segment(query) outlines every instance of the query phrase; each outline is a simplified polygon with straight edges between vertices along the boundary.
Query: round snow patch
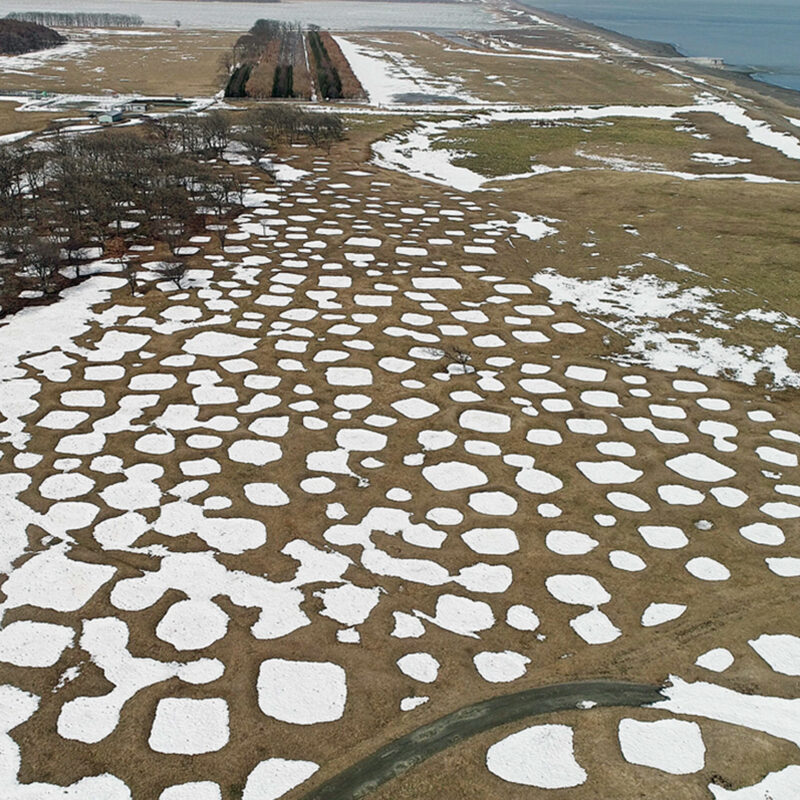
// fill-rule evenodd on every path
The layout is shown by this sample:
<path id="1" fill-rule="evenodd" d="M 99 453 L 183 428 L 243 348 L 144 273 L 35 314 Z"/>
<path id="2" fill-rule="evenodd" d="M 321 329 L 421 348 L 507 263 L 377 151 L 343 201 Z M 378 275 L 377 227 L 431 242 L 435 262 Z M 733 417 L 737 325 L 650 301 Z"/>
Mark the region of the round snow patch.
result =
<path id="1" fill-rule="evenodd" d="M 440 667 L 438 660 L 428 653 L 420 652 L 405 655 L 398 660 L 397 664 L 399 668 L 404 674 L 413 679 L 425 683 L 431 683 L 435 681 Z"/>
<path id="2" fill-rule="evenodd" d="M 233 443 L 228 450 L 228 456 L 232 461 L 260 466 L 279 460 L 282 456 L 282 449 L 277 443 L 252 439 L 242 439 Z"/>
<path id="3" fill-rule="evenodd" d="M 666 466 L 683 477 L 693 480 L 707 482 L 716 482 L 729 479 L 737 475 L 734 470 L 700 453 L 689 453 L 667 460 Z"/>
<path id="4" fill-rule="evenodd" d="M 58 661 L 64 649 L 72 643 L 74 638 L 74 631 L 69 627 L 48 623 L 23 620 L 10 623 L 0 631 L 0 661 L 22 667 L 50 667 Z"/>
<path id="5" fill-rule="evenodd" d="M 518 507 L 518 502 L 511 496 L 504 492 L 498 491 L 488 491 L 486 492 L 478 492 L 470 494 L 468 501 L 468 505 L 477 512 L 482 514 L 496 516 L 510 516 L 516 514 Z"/>
<path id="6" fill-rule="evenodd" d="M 227 703 L 221 698 L 198 699 L 182 698 L 162 698 L 158 703 L 148 743 L 154 752 L 191 755 L 218 751 L 229 742 L 229 715 Z"/>
<path id="7" fill-rule="evenodd" d="M 800 638 L 790 634 L 764 634 L 756 639 L 748 641 L 749 645 L 756 651 L 761 658 L 765 660 L 774 671 L 785 675 L 796 676 L 800 675 Z"/>
<path id="8" fill-rule="evenodd" d="M 474 656 L 473 661 L 478 672 L 485 681 L 493 683 L 502 683 L 514 681 L 524 675 L 530 659 L 522 654 L 507 650 L 502 652 L 494 652 L 484 651 Z"/>
<path id="9" fill-rule="evenodd" d="M 276 719 L 295 724 L 307 725 L 337 720 L 343 715 L 347 696 L 346 676 L 343 668 L 331 662 L 294 661 L 281 659 L 269 659 L 261 663 L 257 684 L 258 704 L 263 713 Z"/>
<path id="10" fill-rule="evenodd" d="M 316 477 L 314 478 L 308 478 L 301 481 L 300 486 L 302 490 L 310 494 L 328 494 L 336 488 L 336 482 L 326 477 Z"/>
<path id="11" fill-rule="evenodd" d="M 752 542 L 759 544 L 770 546 L 778 546 L 783 544 L 785 540 L 785 536 L 781 528 L 770 523 L 758 522 L 741 527 L 739 530 L 740 535 Z"/>
<path id="12" fill-rule="evenodd" d="M 662 624 L 680 617 L 686 609 L 686 606 L 681 604 L 661 603 L 651 603 L 645 610 L 641 618 L 641 624 L 645 627 L 650 627 Z"/>
<path id="13" fill-rule="evenodd" d="M 229 620 L 226 613 L 210 600 L 186 599 L 174 603 L 167 611 L 156 627 L 156 634 L 158 638 L 173 645 L 177 650 L 191 650 L 205 648 L 225 636 Z"/>
<path id="14" fill-rule="evenodd" d="M 222 796 L 220 788 L 218 784 L 210 781 L 202 781 L 200 782 L 191 782 L 172 786 L 165 788 L 159 796 L 159 800 L 222 800 Z"/>
<path id="15" fill-rule="evenodd" d="M 701 655 L 696 659 L 695 664 L 705 669 L 716 672 L 722 672 L 732 665 L 734 661 L 734 657 L 728 649 L 724 648 L 714 648 Z"/>
<path id="16" fill-rule="evenodd" d="M 483 471 L 473 465 L 456 461 L 450 461 L 423 468 L 422 473 L 426 480 L 434 486 L 438 491 L 451 491 L 483 485 L 488 482 L 488 478 Z"/>
<path id="17" fill-rule="evenodd" d="M 539 618 L 531 608 L 521 604 L 510 606 L 506 614 L 506 623 L 511 627 L 518 630 L 529 631 L 533 631 L 537 629 L 540 623 Z"/>
<path id="18" fill-rule="evenodd" d="M 584 784 L 588 775 L 575 759 L 573 749 L 573 729 L 567 725 L 535 725 L 507 737 L 488 748 L 486 759 L 487 769 L 507 782 L 547 789 L 568 788 Z"/>
<path id="19" fill-rule="evenodd" d="M 615 640 L 621 635 L 621 630 L 615 626 L 607 616 L 596 607 L 589 611 L 571 620 L 569 624 L 578 636 L 591 645 L 605 644 Z"/>
<path id="20" fill-rule="evenodd" d="M 273 507 L 288 505 L 290 501 L 288 495 L 275 483 L 251 483 L 244 486 L 245 495 L 249 501 L 255 505 Z"/>
<path id="21" fill-rule="evenodd" d="M 545 538 L 546 547 L 553 552 L 563 555 L 583 555 L 591 551 L 598 545 L 598 541 L 583 533 L 575 531 L 565 530 L 551 530 Z"/>
<path id="22" fill-rule="evenodd" d="M 486 555 L 505 555 L 515 552 L 520 548 L 515 532 L 507 528 L 474 528 L 462 534 L 461 538 L 474 552 Z"/>
<path id="23" fill-rule="evenodd" d="M 281 797 L 313 775 L 320 768 L 315 762 L 277 758 L 270 758 L 259 763 L 249 775 L 242 796 L 242 800 L 276 800 Z"/>
<path id="24" fill-rule="evenodd" d="M 629 763 L 651 767 L 675 775 L 691 774 L 700 771 L 705 766 L 705 747 L 699 726 L 694 722 L 672 719 L 644 722 L 626 718 L 620 721 L 618 731 L 620 745 L 623 756 Z"/>
<path id="25" fill-rule="evenodd" d="M 592 606 L 598 606 L 611 601 L 611 596 L 597 579 L 589 575 L 575 574 L 559 574 L 548 577 L 545 582 L 548 592 L 558 601 L 569 604 Z"/>
<path id="26" fill-rule="evenodd" d="M 206 331 L 196 335 L 185 342 L 182 349 L 189 354 L 217 357 L 231 357 L 255 349 L 257 340 L 249 337 L 243 337 L 238 335 L 211 331 Z"/>
<path id="27" fill-rule="evenodd" d="M 724 581 L 729 579 L 731 574 L 729 570 L 722 564 L 714 559 L 707 557 L 696 557 L 688 561 L 685 566 L 688 572 L 699 579 L 709 581 Z"/>
<path id="28" fill-rule="evenodd" d="M 366 386 L 373 384 L 373 377 L 371 372 L 368 368 L 354 367 L 328 367 L 325 372 L 326 381 L 331 385 L 338 386 Z"/>

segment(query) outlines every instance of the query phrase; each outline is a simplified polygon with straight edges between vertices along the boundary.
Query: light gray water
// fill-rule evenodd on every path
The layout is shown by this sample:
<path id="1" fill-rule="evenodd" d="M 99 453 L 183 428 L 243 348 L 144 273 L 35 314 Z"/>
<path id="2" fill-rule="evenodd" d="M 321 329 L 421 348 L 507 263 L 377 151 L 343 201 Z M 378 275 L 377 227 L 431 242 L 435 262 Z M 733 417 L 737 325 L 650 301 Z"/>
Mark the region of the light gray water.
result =
<path id="1" fill-rule="evenodd" d="M 105 12 L 138 15 L 150 26 L 171 26 L 179 19 L 183 27 L 225 30 L 248 30 L 259 17 L 292 22 L 312 23 L 335 30 L 411 28 L 418 29 L 486 29 L 493 27 L 492 17 L 478 5 L 446 3 L 365 2 L 361 0 L 305 0 L 274 3 L 230 2 L 194 2 L 190 0 L 0 0 L 0 17 L 14 11 Z"/>

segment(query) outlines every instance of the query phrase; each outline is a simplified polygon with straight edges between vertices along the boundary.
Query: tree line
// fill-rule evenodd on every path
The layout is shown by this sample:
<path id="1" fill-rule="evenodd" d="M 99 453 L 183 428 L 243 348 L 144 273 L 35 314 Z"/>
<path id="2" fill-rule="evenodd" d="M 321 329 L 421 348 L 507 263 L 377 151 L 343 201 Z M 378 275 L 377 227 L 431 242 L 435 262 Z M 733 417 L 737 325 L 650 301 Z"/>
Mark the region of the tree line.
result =
<path id="1" fill-rule="evenodd" d="M 86 12 L 70 12 L 32 11 L 30 12 L 10 12 L 6 18 L 47 26 L 62 27 L 136 27 L 143 25 L 143 20 L 140 16 L 114 13 Z"/>
<path id="2" fill-rule="evenodd" d="M 311 115 L 273 106 L 236 115 L 217 110 L 205 115 L 177 115 L 151 120 L 140 129 L 112 129 L 78 137 L 57 134 L 36 148 L 17 143 L 0 148 L 0 315 L 20 308 L 33 289 L 48 296 L 80 276 L 91 250 L 100 248 L 105 258 L 118 258 L 133 293 L 138 289 L 135 261 L 123 257 L 132 244 L 158 245 L 169 253 L 162 264 L 165 277 L 181 285 L 186 267 L 181 253 L 191 236 L 210 230 L 225 246 L 228 218 L 241 206 L 246 187 L 237 170 L 220 159 L 233 146 L 256 164 L 282 142 L 306 141 L 320 147 L 344 135 L 341 120 L 329 114 Z"/>

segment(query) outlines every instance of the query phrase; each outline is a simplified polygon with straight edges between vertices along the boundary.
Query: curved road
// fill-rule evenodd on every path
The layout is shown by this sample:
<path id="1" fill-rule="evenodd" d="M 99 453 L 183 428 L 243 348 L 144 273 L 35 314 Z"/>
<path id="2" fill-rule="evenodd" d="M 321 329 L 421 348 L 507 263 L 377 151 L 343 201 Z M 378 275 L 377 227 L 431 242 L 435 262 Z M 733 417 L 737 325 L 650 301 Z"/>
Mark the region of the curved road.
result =
<path id="1" fill-rule="evenodd" d="M 612 681 L 583 681 L 545 686 L 492 698 L 462 708 L 389 743 L 305 795 L 304 800 L 356 800 L 365 796 L 387 781 L 399 776 L 434 755 L 474 735 L 527 717 L 572 709 L 587 701 L 597 706 L 644 706 L 664 699 L 658 686 Z"/>

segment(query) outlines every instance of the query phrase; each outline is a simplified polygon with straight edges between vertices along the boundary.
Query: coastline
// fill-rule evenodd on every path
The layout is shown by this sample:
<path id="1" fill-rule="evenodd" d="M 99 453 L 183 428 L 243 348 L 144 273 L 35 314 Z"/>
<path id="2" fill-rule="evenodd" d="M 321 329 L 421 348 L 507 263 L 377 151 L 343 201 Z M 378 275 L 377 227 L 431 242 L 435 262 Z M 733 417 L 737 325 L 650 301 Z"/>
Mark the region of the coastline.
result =
<path id="1" fill-rule="evenodd" d="M 598 36 L 609 42 L 636 50 L 646 56 L 663 59 L 680 59 L 684 65 L 703 76 L 727 80 L 734 84 L 740 89 L 755 93 L 800 109 L 800 91 L 778 86 L 753 77 L 756 72 L 728 65 L 717 67 L 701 64 L 687 56 L 671 43 L 637 38 L 578 18 L 539 8 L 516 0 L 512 0 L 510 5 L 527 12 L 532 13 L 549 21 Z"/>

